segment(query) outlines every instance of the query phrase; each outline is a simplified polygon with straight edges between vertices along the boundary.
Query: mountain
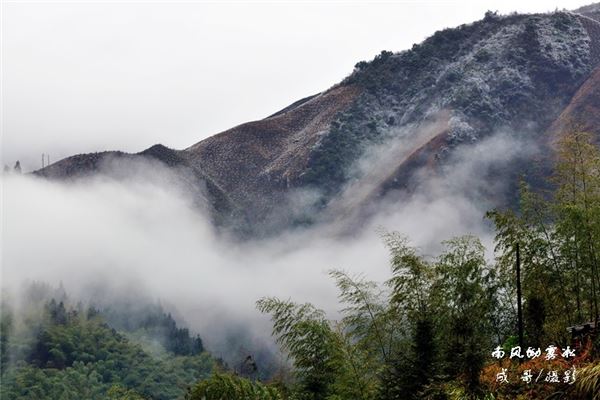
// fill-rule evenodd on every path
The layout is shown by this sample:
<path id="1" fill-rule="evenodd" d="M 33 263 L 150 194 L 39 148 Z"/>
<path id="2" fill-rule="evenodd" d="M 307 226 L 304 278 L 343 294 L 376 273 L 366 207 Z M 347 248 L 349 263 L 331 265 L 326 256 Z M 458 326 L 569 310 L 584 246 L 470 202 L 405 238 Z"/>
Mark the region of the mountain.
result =
<path id="1" fill-rule="evenodd" d="M 217 225 L 231 227 L 243 234 L 271 234 L 285 228 L 313 223 L 321 219 L 337 219 L 345 215 L 365 216 L 364 210 L 393 194 L 410 193 L 429 176 L 442 176 L 457 153 L 467 153 L 479 143 L 501 132 L 506 133 L 517 143 L 534 143 L 539 149 L 537 156 L 516 160 L 512 165 L 481 172 L 483 178 L 509 182 L 500 192 L 489 189 L 486 195 L 492 204 L 502 206 L 513 202 L 516 176 L 531 170 L 531 182 L 536 182 L 535 173 L 545 174 L 550 169 L 552 142 L 575 124 L 600 134 L 598 81 L 600 77 L 600 7 L 596 4 L 576 10 L 527 15 L 486 13 L 482 20 L 437 32 L 422 43 L 399 53 L 384 51 L 369 62 L 359 62 L 348 77 L 324 92 L 302 99 L 262 120 L 245 123 L 210 137 L 182 150 L 173 150 L 159 144 L 137 154 L 110 152 L 77 155 L 61 160 L 34 173 L 52 179 L 74 179 L 102 173 L 120 177 L 128 174 L 127 162 L 150 160 L 174 172 L 209 210 Z"/>

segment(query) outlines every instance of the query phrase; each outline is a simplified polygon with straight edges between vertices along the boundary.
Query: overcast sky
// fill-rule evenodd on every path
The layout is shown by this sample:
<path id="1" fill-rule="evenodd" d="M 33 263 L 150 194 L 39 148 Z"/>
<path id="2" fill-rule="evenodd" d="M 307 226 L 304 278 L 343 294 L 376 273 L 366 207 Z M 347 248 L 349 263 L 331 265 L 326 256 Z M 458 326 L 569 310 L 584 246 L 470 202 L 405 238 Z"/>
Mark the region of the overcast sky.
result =
<path id="1" fill-rule="evenodd" d="M 486 10 L 530 12 L 579 7 L 591 1 L 545 0 L 538 1 L 504 0 L 500 1 L 468 1 L 334 2 L 240 3 L 116 1 L 94 2 L 79 1 L 47 2 L 6 1 L 2 2 L 2 162 L 11 165 L 20 158 L 25 170 L 39 168 L 42 153 L 49 153 L 52 161 L 77 153 L 118 149 L 135 153 L 157 143 L 180 149 L 237 124 L 262 118 L 303 97 L 325 90 L 348 75 L 356 62 L 370 59 L 383 49 L 397 51 L 411 47 L 437 30 L 481 19 Z"/>

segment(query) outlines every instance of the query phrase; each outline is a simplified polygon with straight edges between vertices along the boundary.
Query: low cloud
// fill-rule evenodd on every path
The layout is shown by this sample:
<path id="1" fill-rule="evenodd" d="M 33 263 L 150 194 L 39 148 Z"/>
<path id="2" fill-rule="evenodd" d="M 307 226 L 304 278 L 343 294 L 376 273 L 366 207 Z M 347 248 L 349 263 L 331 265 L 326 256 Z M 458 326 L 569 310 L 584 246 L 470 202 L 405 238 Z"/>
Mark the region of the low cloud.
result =
<path id="1" fill-rule="evenodd" d="M 441 240 L 467 233 L 479 235 L 490 249 L 492 235 L 482 216 L 490 205 L 484 201 L 486 191 L 501 191 L 505 177 L 489 178 L 509 164 L 534 153 L 537 149 L 513 134 L 500 133 L 456 152 L 448 159 L 440 174 L 434 176 L 422 170 L 415 177 L 420 183 L 410 197 L 394 192 L 383 201 L 378 213 L 350 235 L 340 236 L 327 224 L 299 231 L 289 231 L 270 239 L 235 241 L 216 231 L 189 192 L 169 174 L 154 165 L 134 168 L 135 174 L 126 179 L 100 178 L 68 183 L 58 183 L 30 176 L 7 175 L 2 178 L 3 189 L 2 286 L 13 290 L 28 280 L 44 281 L 57 286 L 60 281 L 74 298 L 86 300 L 124 296 L 142 301 L 157 299 L 173 306 L 193 330 L 201 334 L 209 350 L 218 355 L 226 355 L 230 340 L 224 332 L 243 332 L 247 346 L 269 346 L 270 325 L 267 317 L 259 314 L 254 308 L 255 300 L 266 295 L 316 303 L 335 318 L 339 310 L 336 288 L 325 272 L 333 268 L 340 268 L 382 282 L 389 274 L 388 254 L 377 233 L 379 227 L 404 233 L 427 254 L 435 254 Z"/>

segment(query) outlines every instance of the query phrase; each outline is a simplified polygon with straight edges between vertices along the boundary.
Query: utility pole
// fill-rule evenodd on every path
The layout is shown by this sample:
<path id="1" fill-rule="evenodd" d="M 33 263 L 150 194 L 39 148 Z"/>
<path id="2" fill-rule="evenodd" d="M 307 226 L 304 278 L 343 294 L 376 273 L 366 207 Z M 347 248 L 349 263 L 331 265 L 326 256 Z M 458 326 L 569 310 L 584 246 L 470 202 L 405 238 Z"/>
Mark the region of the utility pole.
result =
<path id="1" fill-rule="evenodd" d="M 521 279 L 520 276 L 520 252 L 519 243 L 516 243 L 516 269 L 517 291 L 517 302 L 518 324 L 519 345 L 521 348 L 522 352 L 524 348 L 523 328 L 522 307 Z"/>
<path id="2" fill-rule="evenodd" d="M 43 154 L 42 152 L 42 168 L 44 168 L 45 156 L 44 152 Z"/>

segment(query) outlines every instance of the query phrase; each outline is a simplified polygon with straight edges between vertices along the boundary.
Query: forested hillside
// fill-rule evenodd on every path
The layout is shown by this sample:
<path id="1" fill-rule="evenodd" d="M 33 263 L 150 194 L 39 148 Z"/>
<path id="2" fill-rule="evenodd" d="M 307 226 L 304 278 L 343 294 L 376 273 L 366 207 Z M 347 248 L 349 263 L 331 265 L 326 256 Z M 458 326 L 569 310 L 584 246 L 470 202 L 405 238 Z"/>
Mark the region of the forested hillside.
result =
<path id="1" fill-rule="evenodd" d="M 43 284 L 31 284 L 21 299 L 3 299 L 1 328 L 2 382 L 0 393 L 1 399 L 74 399 L 182 399 L 190 385 L 199 379 L 207 377 L 217 363 L 204 349 L 200 337 L 190 337 L 188 329 L 178 328 L 171 316 L 154 306 L 150 313 L 121 315 L 132 322 L 126 327 L 107 324 L 108 320 L 116 321 L 115 312 L 106 313 L 93 307 L 83 307 L 81 303 L 72 304 L 64 290 L 54 290 Z"/>

